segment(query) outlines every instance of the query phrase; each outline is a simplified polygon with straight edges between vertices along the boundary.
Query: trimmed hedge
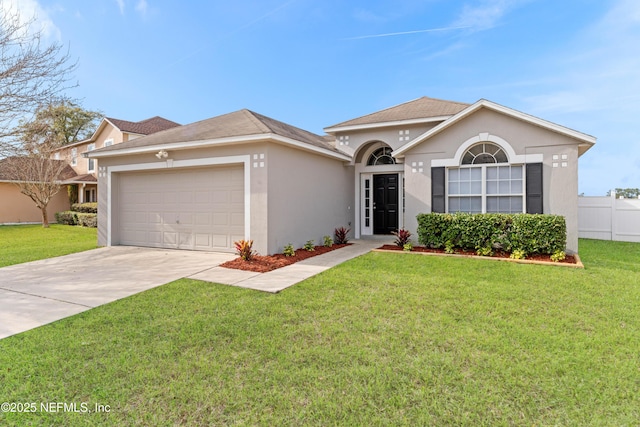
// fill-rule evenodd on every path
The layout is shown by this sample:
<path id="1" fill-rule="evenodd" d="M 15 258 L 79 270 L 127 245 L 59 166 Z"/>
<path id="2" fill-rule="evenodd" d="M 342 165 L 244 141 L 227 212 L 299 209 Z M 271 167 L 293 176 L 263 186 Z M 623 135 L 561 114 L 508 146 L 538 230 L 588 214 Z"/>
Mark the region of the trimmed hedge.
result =
<path id="1" fill-rule="evenodd" d="M 97 226 L 97 214 L 93 213 L 84 213 L 78 212 L 77 215 L 78 221 L 78 225 L 86 227 L 96 228 Z"/>
<path id="2" fill-rule="evenodd" d="M 77 225 L 78 218 L 77 217 L 77 212 L 69 211 L 63 211 L 61 212 L 56 212 L 55 215 L 56 222 L 59 224 L 68 225 Z"/>
<path id="3" fill-rule="evenodd" d="M 522 251 L 526 254 L 552 254 L 557 251 L 564 251 L 566 244 L 566 223 L 564 217 L 557 215 L 523 214 L 474 214 L 458 213 L 452 214 L 431 213 L 418 215 L 418 239 L 420 244 L 433 248 L 458 248 L 466 250 L 495 249 L 511 252 L 515 250 Z"/>
<path id="4" fill-rule="evenodd" d="M 71 210 L 76 212 L 87 213 L 97 213 L 98 205 L 97 203 L 75 203 L 71 205 Z"/>
<path id="5" fill-rule="evenodd" d="M 78 225 L 86 227 L 97 228 L 97 214 L 93 213 L 86 213 L 70 211 L 64 211 L 62 212 L 57 212 L 55 215 L 56 221 L 58 224 L 69 225 Z"/>

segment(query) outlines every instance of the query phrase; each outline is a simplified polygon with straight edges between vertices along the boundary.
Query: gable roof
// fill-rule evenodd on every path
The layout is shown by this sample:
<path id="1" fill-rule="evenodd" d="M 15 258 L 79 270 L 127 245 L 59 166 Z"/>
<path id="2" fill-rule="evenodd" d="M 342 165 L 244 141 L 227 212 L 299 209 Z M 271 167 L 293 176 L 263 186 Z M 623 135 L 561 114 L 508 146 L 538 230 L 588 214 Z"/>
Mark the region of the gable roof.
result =
<path id="1" fill-rule="evenodd" d="M 95 140 L 97 136 L 104 128 L 108 124 L 110 124 L 123 132 L 132 133 L 140 135 L 147 135 L 172 128 L 180 126 L 180 124 L 169 120 L 159 116 L 154 116 L 154 117 L 137 122 L 133 122 L 124 120 L 106 117 L 102 119 L 100 123 L 90 138 L 72 143 L 59 148 L 63 149 L 90 142 Z"/>
<path id="2" fill-rule="evenodd" d="M 583 133 L 510 108 L 501 105 L 485 99 L 482 99 L 469 106 L 450 118 L 397 149 L 391 154 L 395 157 L 403 157 L 407 151 L 451 126 L 467 117 L 482 108 L 486 108 L 546 129 L 576 139 L 579 143 L 579 155 L 581 155 L 594 145 L 596 141 L 595 137 Z"/>
<path id="3" fill-rule="evenodd" d="M 157 116 L 137 122 L 134 122 L 118 119 L 107 117 L 104 118 L 111 123 L 122 132 L 132 133 L 144 135 L 147 135 L 165 130 L 175 127 L 180 126 L 180 124 L 158 116 Z"/>
<path id="4" fill-rule="evenodd" d="M 182 149 L 215 145 L 259 141 L 257 140 L 271 139 L 301 148 L 319 152 L 346 160 L 350 159 L 332 146 L 324 137 L 254 112 L 246 109 L 177 127 L 90 152 L 89 156 L 98 158 L 113 155 L 123 155 L 138 152 L 146 152 L 161 148 L 166 150 L 171 149 Z"/>
<path id="5" fill-rule="evenodd" d="M 429 122 L 444 120 L 458 113 L 468 107 L 470 104 L 452 101 L 449 101 L 426 97 L 422 97 L 417 99 L 407 102 L 379 111 L 331 126 L 324 129 L 328 133 L 385 126 Z"/>

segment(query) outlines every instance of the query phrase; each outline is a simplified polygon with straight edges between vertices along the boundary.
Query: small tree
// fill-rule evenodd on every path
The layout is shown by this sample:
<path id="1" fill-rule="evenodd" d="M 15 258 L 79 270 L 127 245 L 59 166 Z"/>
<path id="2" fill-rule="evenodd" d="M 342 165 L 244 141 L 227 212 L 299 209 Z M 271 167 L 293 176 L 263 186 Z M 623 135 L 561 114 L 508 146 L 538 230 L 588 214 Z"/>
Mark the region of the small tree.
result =
<path id="1" fill-rule="evenodd" d="M 53 198 L 60 190 L 62 186 L 61 182 L 65 179 L 71 177 L 74 173 L 66 161 L 51 159 L 45 154 L 34 153 L 26 156 L 17 156 L 3 159 L 0 164 L 3 171 L 3 175 L 9 176 L 18 187 L 21 193 L 29 197 L 36 205 L 41 212 L 43 228 L 48 228 L 49 226 L 47 206 Z"/>

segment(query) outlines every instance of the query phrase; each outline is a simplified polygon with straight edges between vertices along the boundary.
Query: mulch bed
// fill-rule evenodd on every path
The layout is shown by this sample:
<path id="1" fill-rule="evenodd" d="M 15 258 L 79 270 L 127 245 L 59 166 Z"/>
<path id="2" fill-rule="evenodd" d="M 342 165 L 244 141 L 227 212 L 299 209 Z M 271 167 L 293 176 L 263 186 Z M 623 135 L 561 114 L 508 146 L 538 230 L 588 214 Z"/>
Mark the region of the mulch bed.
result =
<path id="1" fill-rule="evenodd" d="M 262 273 L 274 270 L 322 254 L 351 245 L 351 243 L 345 244 L 335 244 L 330 247 L 320 246 L 315 246 L 314 251 L 310 251 L 300 248 L 295 250 L 295 256 L 286 256 L 282 254 L 278 254 L 267 256 L 256 255 L 249 261 L 244 261 L 239 257 L 233 260 L 224 263 L 220 265 L 221 267 Z"/>
<path id="2" fill-rule="evenodd" d="M 551 262 L 555 263 L 550 259 L 550 255 L 536 254 L 526 255 L 526 260 L 533 261 Z M 414 246 L 412 252 L 423 252 L 428 253 L 447 254 L 443 249 L 435 249 L 418 246 Z M 395 251 L 402 251 L 404 250 L 396 245 L 386 244 L 376 249 Z M 578 264 L 577 259 L 572 255 L 566 255 L 565 260 L 558 261 L 558 263 L 569 264 Z M 503 258 L 510 259 L 510 253 L 502 251 L 496 251 L 493 256 L 486 258 Z M 466 250 L 456 249 L 454 254 L 460 255 L 477 256 L 476 252 Z"/>

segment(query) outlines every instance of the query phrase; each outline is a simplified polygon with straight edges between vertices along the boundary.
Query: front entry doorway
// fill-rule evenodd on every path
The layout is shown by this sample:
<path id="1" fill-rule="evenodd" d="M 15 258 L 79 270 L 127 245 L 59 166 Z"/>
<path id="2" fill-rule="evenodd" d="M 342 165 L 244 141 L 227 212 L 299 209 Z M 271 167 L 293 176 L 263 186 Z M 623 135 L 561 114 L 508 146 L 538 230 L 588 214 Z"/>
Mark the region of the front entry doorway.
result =
<path id="1" fill-rule="evenodd" d="M 389 234 L 398 229 L 398 203 L 399 197 L 398 174 L 381 174 L 373 176 L 373 230 L 374 234 Z"/>

